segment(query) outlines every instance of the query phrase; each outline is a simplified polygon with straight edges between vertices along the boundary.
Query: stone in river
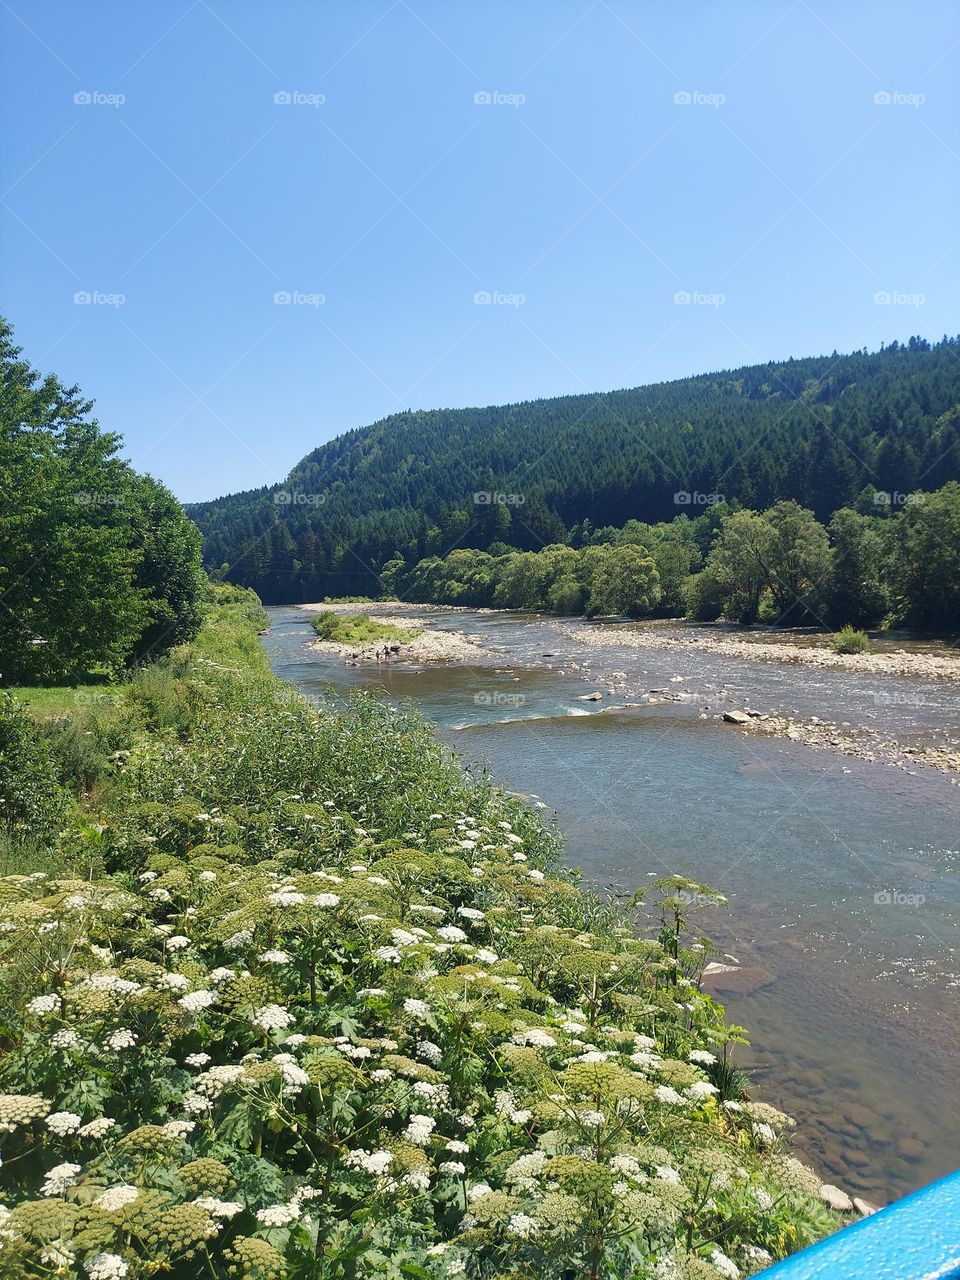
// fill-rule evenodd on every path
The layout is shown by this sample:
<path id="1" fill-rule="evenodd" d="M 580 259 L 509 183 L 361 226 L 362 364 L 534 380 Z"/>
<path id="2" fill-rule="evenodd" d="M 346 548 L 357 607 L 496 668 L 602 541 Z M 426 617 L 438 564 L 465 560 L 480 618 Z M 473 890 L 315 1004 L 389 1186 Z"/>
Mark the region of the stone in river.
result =
<path id="1" fill-rule="evenodd" d="M 843 1105 L 843 1114 L 850 1123 L 861 1128 L 870 1129 L 879 1127 L 882 1123 L 881 1117 L 868 1107 L 855 1103 Z"/>
<path id="2" fill-rule="evenodd" d="M 750 724 L 751 717 L 743 711 L 735 710 L 724 711 L 722 719 L 726 722 L 738 725 Z"/>
<path id="3" fill-rule="evenodd" d="M 854 1205 L 848 1194 L 832 1184 L 823 1184 L 820 1188 L 820 1198 L 826 1202 L 831 1208 L 841 1212 L 853 1211 Z"/>
<path id="4" fill-rule="evenodd" d="M 896 1149 L 899 1154 L 910 1161 L 914 1161 L 918 1160 L 922 1157 L 924 1150 L 924 1144 L 916 1138 L 903 1137 L 896 1142 Z"/>
<path id="5" fill-rule="evenodd" d="M 711 991 L 726 992 L 733 994 L 750 994 L 758 990 L 771 985 L 776 981 L 776 976 L 773 972 L 758 965 L 734 967 L 719 966 L 711 972 L 704 970 L 703 985 Z"/>
<path id="6" fill-rule="evenodd" d="M 599 690 L 586 695 L 579 695 L 577 700 L 596 701 L 603 699 L 603 694 Z"/>
<path id="7" fill-rule="evenodd" d="M 878 1211 L 878 1207 L 867 1201 L 859 1197 L 853 1197 L 853 1205 L 861 1217 L 867 1217 Z"/>

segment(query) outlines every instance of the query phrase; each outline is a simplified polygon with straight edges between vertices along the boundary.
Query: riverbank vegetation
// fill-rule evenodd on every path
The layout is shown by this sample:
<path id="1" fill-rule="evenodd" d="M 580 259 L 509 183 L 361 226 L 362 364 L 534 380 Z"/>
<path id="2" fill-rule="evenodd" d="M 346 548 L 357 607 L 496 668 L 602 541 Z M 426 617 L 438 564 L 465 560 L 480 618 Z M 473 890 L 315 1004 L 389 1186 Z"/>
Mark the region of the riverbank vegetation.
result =
<path id="1" fill-rule="evenodd" d="M 365 614 L 348 615 L 332 611 L 323 611 L 312 617 L 312 624 L 319 638 L 333 643 L 361 648 L 372 645 L 391 644 L 401 645 L 410 643 L 422 634 L 422 628 L 380 621 Z"/>
<path id="2" fill-rule="evenodd" d="M 417 718 L 365 697 L 318 711 L 270 674 L 256 634 L 264 618 L 254 597 L 219 587 L 197 638 L 126 682 L 117 697 L 38 724 L 8 697 L 0 705 L 0 824 L 17 872 L 0 878 L 0 1122 L 5 1132 L 0 1188 L 0 1277 L 135 1280 L 148 1275 L 272 1280 L 422 1277 L 639 1277 L 715 1280 L 748 1274 L 833 1229 L 838 1221 L 817 1198 L 818 1178 L 788 1154 L 788 1118 L 745 1093 L 726 1056 L 736 1032 L 698 982 L 710 951 L 697 916 L 715 897 L 701 886 L 670 878 L 632 899 L 601 900 L 559 866 L 557 837 L 521 802 L 459 767 Z"/>
<path id="3" fill-rule="evenodd" d="M 204 583 L 200 562 L 200 536 L 172 494 L 149 476 L 139 474 L 117 457 L 120 437 L 101 431 L 91 415 L 92 403 L 53 376 L 42 377 L 22 359 L 8 323 L 0 318 L 0 369 L 3 387 L 0 407 L 0 680 L 5 684 L 63 684 L 112 675 L 160 655 L 197 634 Z"/>
<path id="4" fill-rule="evenodd" d="M 621 528 L 578 529 L 574 545 L 556 544 L 534 553 L 497 545 L 487 552 L 460 548 L 443 557 L 429 557 L 408 570 L 399 559 L 389 563 L 381 574 L 386 590 L 415 601 L 542 610 L 571 615 L 689 616 L 707 621 L 722 617 L 742 623 L 864 628 L 898 624 L 955 634 L 960 630 L 960 484 L 952 482 L 934 493 L 913 493 L 911 503 L 893 509 L 868 490 L 858 508 L 840 509 L 826 526 L 792 500 L 759 512 L 715 504 L 698 516 L 652 525 L 633 519 Z"/>

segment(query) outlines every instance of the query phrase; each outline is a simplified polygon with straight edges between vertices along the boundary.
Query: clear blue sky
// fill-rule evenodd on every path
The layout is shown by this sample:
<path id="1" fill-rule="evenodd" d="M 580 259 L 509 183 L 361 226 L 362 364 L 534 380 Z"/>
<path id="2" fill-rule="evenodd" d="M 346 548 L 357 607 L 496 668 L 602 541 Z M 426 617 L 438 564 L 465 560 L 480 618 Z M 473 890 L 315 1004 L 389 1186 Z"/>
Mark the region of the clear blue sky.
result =
<path id="1" fill-rule="evenodd" d="M 494 403 L 645 383 L 718 368 L 956 331 L 960 275 L 960 6 L 953 2 L 734 0 L 688 3 L 564 0 L 84 0 L 9 0 L 3 4 L 2 306 L 33 363 L 85 388 L 104 426 L 124 434 L 128 456 L 191 501 L 277 481 L 317 443 L 403 408 Z M 325 299 L 275 303 L 279 292 Z"/>

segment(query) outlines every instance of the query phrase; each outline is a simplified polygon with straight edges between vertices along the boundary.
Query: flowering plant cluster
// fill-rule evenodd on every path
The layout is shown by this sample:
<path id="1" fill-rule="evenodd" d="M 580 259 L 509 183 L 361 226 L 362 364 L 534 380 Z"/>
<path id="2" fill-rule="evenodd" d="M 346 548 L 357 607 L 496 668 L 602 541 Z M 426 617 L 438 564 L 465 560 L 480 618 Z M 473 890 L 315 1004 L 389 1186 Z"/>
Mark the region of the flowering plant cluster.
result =
<path id="1" fill-rule="evenodd" d="M 0 1063 L 0 1278 L 280 1277 L 564 1277 L 569 1275 L 694 1280 L 748 1275 L 836 1225 L 816 1197 L 818 1179 L 784 1147 L 788 1117 L 731 1091 L 718 1067 L 731 1032 L 697 981 L 707 947 L 669 927 L 677 899 L 703 891 L 678 879 L 662 883 L 664 930 L 650 939 L 556 866 L 554 837 L 526 808 L 449 761 L 423 726 L 372 701 L 316 712 L 269 678 L 180 656 L 180 724 L 142 729 L 119 755 L 95 826 L 63 833 L 64 856 L 93 840 L 105 871 L 93 878 L 37 873 L 0 878 L 0 996 L 4 1055 Z"/>

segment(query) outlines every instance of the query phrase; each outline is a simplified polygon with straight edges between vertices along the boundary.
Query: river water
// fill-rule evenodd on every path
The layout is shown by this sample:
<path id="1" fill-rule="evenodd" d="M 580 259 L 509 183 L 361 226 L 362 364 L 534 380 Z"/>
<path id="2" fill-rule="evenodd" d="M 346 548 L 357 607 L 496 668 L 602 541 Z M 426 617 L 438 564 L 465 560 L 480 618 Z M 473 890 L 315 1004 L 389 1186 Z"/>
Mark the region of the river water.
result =
<path id="1" fill-rule="evenodd" d="M 954 686 L 916 678 L 875 676 L 726 657 L 691 646 L 689 653 L 628 648 L 612 626 L 603 647 L 585 647 L 577 637 L 579 623 L 506 612 L 417 610 L 417 621 L 478 638 L 488 655 L 467 665 L 347 667 L 342 658 L 306 648 L 313 633 L 307 613 L 277 606 L 264 642 L 276 673 L 317 699 L 328 689 L 382 689 L 392 701 L 412 701 L 454 751 L 487 764 L 496 779 L 556 817 L 566 840 L 566 858 L 602 887 L 634 888 L 672 871 L 721 889 L 731 904 L 700 923 L 742 968 L 715 988 L 733 1021 L 749 1029 L 751 1044 L 737 1055 L 753 1073 L 755 1093 L 796 1116 L 798 1152 L 847 1190 L 882 1204 L 960 1166 L 960 787 L 933 770 L 906 770 L 741 732 L 715 718 L 725 706 L 742 706 L 877 728 L 904 741 L 954 741 L 960 728 L 960 704 Z M 582 700 L 596 690 L 602 701 Z"/>

